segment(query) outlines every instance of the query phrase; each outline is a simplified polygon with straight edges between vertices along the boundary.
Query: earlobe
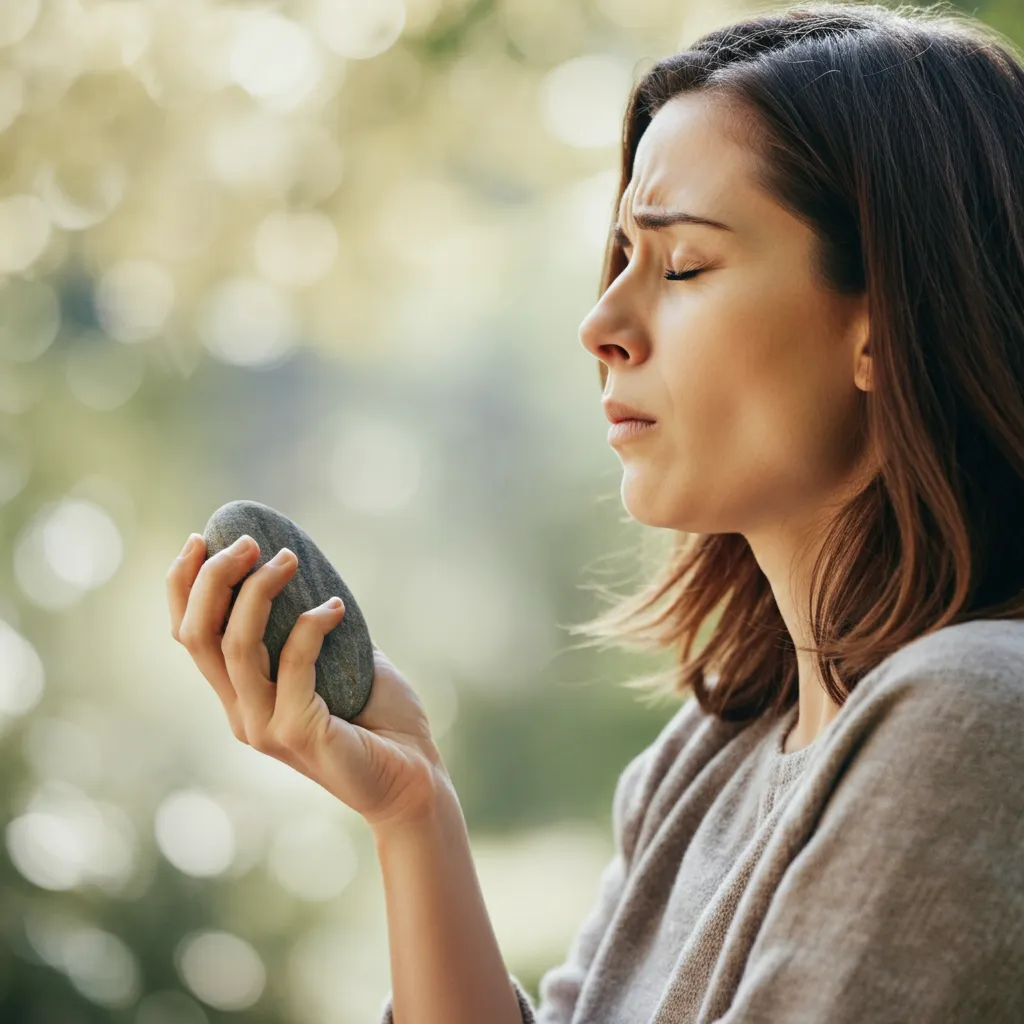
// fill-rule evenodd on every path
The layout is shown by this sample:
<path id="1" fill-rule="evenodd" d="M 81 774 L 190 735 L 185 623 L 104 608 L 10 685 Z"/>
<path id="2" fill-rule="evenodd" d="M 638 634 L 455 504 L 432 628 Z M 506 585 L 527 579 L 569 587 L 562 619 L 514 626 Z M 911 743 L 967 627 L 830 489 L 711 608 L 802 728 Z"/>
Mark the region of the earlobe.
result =
<path id="1" fill-rule="evenodd" d="M 855 383 L 861 390 L 868 391 L 873 390 L 872 373 L 873 366 L 871 356 L 867 345 L 865 345 L 859 356 L 857 370 L 855 376 Z"/>
<path id="2" fill-rule="evenodd" d="M 870 391 L 874 388 L 871 382 L 871 372 L 872 368 L 871 359 L 871 351 L 866 338 L 865 338 L 861 345 L 857 355 L 857 371 L 854 377 L 854 381 L 859 388 L 863 391 Z"/>
<path id="3" fill-rule="evenodd" d="M 856 386 L 865 391 L 873 391 L 872 372 L 873 367 L 869 341 L 870 337 L 870 322 L 865 307 L 862 311 L 858 321 L 858 326 L 860 337 L 857 347 L 855 377 Z M 865 304 L 867 297 L 865 294 L 864 300 Z"/>
<path id="4" fill-rule="evenodd" d="M 869 356 L 864 358 L 864 369 L 862 374 L 858 375 L 857 385 L 864 391 L 873 391 L 874 387 L 871 382 L 871 361 Z"/>

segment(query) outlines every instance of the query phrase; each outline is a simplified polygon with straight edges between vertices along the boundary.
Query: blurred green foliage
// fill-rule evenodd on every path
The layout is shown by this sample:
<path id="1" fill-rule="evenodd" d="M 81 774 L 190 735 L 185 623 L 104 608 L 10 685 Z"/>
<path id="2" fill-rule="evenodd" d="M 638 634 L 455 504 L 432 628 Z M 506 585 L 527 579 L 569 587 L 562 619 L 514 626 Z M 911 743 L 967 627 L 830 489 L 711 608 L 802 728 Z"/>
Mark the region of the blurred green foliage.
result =
<path id="1" fill-rule="evenodd" d="M 645 536 L 622 512 L 617 461 L 605 445 L 596 369 L 575 334 L 593 300 L 617 179 L 617 138 L 628 88 L 647 63 L 743 13 L 744 4 L 670 0 L 308 0 L 224 3 L 207 0 L 5 0 L 0 7 L 0 802 L 6 834 L 0 853 L 0 1020 L 21 1024 L 369 1021 L 389 988 L 383 906 L 371 840 L 363 823 L 301 777 L 236 743 L 211 689 L 169 634 L 163 576 L 183 543 L 226 500 L 263 500 L 303 523 L 357 594 L 376 640 L 424 696 L 480 855 L 482 882 L 510 968 L 531 987 L 564 950 L 611 852 L 610 801 L 621 767 L 651 741 L 677 705 L 648 706 L 618 683 L 668 665 L 666 656 L 577 649 L 564 630 L 601 609 L 583 590 L 595 578 L 626 591 L 669 538 Z M 1008 1 L 969 8 L 1013 39 L 1024 37 L 1024 9 Z"/>

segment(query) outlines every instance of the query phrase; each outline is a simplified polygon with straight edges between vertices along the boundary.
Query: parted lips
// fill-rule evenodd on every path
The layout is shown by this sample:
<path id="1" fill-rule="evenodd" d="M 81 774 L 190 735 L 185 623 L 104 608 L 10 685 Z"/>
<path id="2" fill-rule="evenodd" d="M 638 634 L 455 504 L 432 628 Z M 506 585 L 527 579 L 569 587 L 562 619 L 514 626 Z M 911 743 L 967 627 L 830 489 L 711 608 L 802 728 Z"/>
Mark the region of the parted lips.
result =
<path id="1" fill-rule="evenodd" d="M 374 673 L 373 644 L 363 615 L 345 582 L 305 531 L 290 519 L 269 506 L 254 501 L 236 500 L 221 506 L 210 518 L 204 531 L 208 557 L 229 546 L 246 533 L 259 544 L 260 556 L 250 571 L 234 586 L 225 626 L 245 579 L 264 565 L 284 546 L 295 552 L 298 562 L 295 572 L 273 601 L 263 639 L 270 656 L 270 679 L 276 682 L 281 649 L 300 615 L 336 594 L 343 599 L 345 611 L 339 625 L 325 635 L 315 666 L 316 677 L 315 688 L 324 700 L 331 714 L 346 720 L 355 719 L 368 702 Z"/>

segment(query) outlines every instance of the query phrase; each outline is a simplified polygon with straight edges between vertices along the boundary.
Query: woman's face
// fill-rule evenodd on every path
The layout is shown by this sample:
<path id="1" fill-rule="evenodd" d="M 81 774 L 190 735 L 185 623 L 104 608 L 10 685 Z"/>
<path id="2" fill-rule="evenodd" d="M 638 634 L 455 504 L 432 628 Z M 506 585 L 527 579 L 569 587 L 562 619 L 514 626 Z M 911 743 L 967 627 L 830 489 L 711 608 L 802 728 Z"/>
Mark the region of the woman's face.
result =
<path id="1" fill-rule="evenodd" d="M 613 445 L 623 465 L 622 501 L 632 517 L 649 525 L 691 532 L 750 534 L 785 521 L 796 527 L 843 487 L 858 462 L 856 435 L 869 382 L 866 297 L 834 294 L 815 276 L 812 260 L 813 231 L 768 196 L 755 181 L 756 156 L 737 139 L 723 101 L 698 92 L 677 96 L 659 110 L 639 143 L 632 179 L 619 206 L 618 223 L 628 240 L 624 251 L 629 263 L 580 325 L 580 342 L 608 368 L 604 395 L 635 406 L 656 420 L 654 427 Z M 722 222 L 726 228 L 689 223 L 641 228 L 636 220 L 653 211 L 678 211 Z M 684 280 L 666 280 L 666 272 L 684 272 Z"/>

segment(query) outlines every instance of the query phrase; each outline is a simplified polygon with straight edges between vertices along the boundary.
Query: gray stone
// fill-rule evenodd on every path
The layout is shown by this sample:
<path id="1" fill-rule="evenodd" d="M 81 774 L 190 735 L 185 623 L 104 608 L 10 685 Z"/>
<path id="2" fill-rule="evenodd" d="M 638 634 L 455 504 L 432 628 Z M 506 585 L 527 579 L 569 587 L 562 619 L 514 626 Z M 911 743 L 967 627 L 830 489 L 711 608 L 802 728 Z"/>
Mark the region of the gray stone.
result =
<path id="1" fill-rule="evenodd" d="M 363 710 L 369 698 L 374 672 L 374 651 L 367 625 L 358 605 L 342 578 L 305 531 L 287 517 L 270 507 L 255 501 L 237 500 L 223 505 L 211 517 L 204 530 L 208 558 L 229 545 L 246 533 L 259 544 L 260 554 L 251 571 L 234 587 L 225 626 L 244 581 L 286 546 L 297 556 L 298 564 L 288 582 L 273 600 L 264 637 L 270 657 L 270 679 L 276 683 L 281 650 L 300 614 L 327 601 L 332 596 L 340 596 L 346 608 L 340 623 L 324 637 L 322 648 L 315 665 L 315 689 L 324 700 L 331 714 L 350 721 Z"/>

